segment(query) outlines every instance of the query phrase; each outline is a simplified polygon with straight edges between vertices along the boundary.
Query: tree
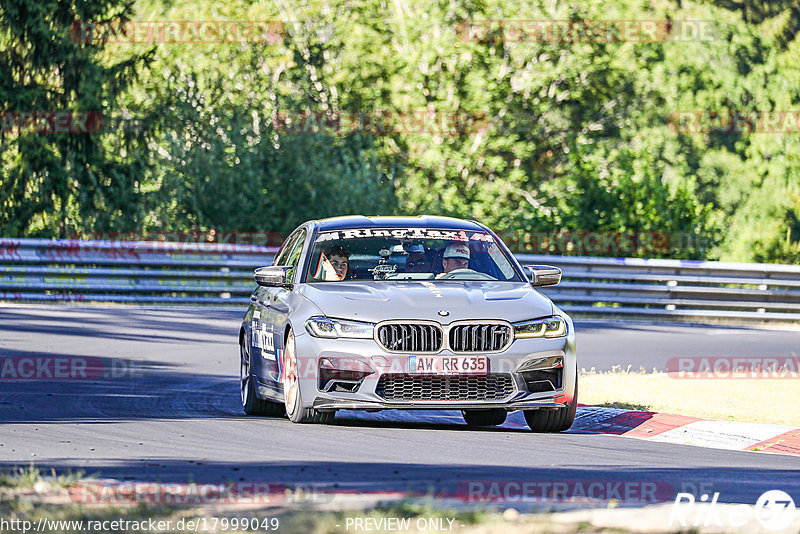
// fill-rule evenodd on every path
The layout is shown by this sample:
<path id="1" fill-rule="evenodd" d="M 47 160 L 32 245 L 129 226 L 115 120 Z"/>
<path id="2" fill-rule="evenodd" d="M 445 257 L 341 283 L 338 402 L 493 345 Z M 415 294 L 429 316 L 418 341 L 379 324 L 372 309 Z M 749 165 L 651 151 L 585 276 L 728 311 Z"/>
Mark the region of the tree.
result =
<path id="1" fill-rule="evenodd" d="M 7 235 L 57 235 L 64 237 L 86 227 L 100 231 L 134 229 L 138 223 L 142 201 L 141 184 L 138 180 L 146 161 L 141 155 L 142 132 L 104 132 L 110 118 L 123 112 L 118 106 L 123 92 L 137 79 L 137 70 L 148 62 L 149 55 L 139 55 L 108 65 L 103 56 L 105 41 L 82 32 L 90 21 L 130 18 L 133 3 L 119 0 L 100 0 L 89 2 L 70 0 L 5 0 L 0 6 L 0 109 L 4 110 L 4 126 L 0 138 L 0 226 Z"/>

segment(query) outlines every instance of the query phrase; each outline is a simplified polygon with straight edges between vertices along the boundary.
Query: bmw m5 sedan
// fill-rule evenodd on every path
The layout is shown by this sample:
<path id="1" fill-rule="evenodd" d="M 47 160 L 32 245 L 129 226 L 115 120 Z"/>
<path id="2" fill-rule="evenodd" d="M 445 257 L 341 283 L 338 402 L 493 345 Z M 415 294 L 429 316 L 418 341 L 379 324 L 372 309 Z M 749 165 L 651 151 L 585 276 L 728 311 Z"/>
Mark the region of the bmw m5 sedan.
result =
<path id="1" fill-rule="evenodd" d="M 467 425 L 479 427 L 501 425 L 510 411 L 522 410 L 530 429 L 543 433 L 568 430 L 574 421 L 577 403 L 577 366 L 574 327 L 570 318 L 536 288 L 560 283 L 561 271 L 556 267 L 539 265 L 523 267 L 494 232 L 478 222 L 442 217 L 376 217 L 350 216 L 305 222 L 288 236 L 271 265 L 254 270 L 256 286 L 239 332 L 241 401 L 246 414 L 284 416 L 297 423 L 330 423 L 338 410 L 435 409 L 461 410 Z"/>

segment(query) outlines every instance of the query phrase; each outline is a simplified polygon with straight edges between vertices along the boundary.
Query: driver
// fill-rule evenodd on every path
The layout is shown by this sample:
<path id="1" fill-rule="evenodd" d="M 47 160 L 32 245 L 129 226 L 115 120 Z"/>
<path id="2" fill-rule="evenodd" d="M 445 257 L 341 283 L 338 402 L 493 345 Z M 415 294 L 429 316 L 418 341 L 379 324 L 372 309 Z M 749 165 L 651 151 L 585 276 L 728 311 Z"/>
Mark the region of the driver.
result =
<path id="1" fill-rule="evenodd" d="M 470 257 L 470 251 L 468 245 L 463 243 L 456 243 L 450 245 L 445 249 L 442 262 L 443 268 L 443 274 L 446 274 L 457 269 L 464 269 L 468 268 Z"/>
<path id="2" fill-rule="evenodd" d="M 407 249 L 408 253 L 406 261 L 406 272 L 411 273 L 430 273 L 430 262 L 425 253 L 424 245 L 413 245 Z"/>

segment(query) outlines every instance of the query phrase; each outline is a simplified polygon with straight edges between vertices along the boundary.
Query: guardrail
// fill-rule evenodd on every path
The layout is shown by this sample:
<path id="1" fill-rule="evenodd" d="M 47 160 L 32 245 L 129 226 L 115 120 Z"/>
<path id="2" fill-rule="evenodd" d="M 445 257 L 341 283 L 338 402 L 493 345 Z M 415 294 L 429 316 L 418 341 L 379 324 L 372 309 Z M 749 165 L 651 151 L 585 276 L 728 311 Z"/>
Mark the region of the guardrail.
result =
<path id="1" fill-rule="evenodd" d="M 246 303 L 254 285 L 252 277 L 253 269 L 271 263 L 278 247 L 213 243 L 193 243 L 8 239 L 0 239 L 0 300 L 31 301 L 230 304 Z"/>
<path id="2" fill-rule="evenodd" d="M 244 305 L 253 287 L 252 272 L 254 268 L 272 263 L 277 247 L 212 243 L 69 241 L 0 238 L 0 300 L 33 301 L 223 304 Z M 800 266 L 625 258 L 598 258 L 539 255 L 517 255 L 522 264 L 546 263 L 561 267 L 564 273 L 561 285 L 541 290 L 565 310 L 579 316 L 618 317 L 645 317 L 656 320 L 688 320 L 698 322 L 736 321 L 751 322 L 788 322 L 800 324 Z"/>
<path id="3" fill-rule="evenodd" d="M 788 322 L 800 324 L 800 266 L 790 265 L 626 258 L 599 258 L 535 255 L 517 255 L 522 264 L 549 263 L 561 267 L 563 271 L 562 284 L 541 290 L 566 311 L 582 315 L 619 316 L 643 316 L 661 320 L 689 320 L 699 322 Z"/>

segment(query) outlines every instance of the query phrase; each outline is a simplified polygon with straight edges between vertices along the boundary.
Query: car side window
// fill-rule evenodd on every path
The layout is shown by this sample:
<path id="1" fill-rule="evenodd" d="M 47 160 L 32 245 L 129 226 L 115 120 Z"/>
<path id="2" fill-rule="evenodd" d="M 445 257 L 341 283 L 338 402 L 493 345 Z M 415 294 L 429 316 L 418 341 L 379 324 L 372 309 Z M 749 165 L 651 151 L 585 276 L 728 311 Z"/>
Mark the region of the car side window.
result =
<path id="1" fill-rule="evenodd" d="M 299 232 L 297 237 L 294 241 L 287 256 L 287 259 L 284 265 L 291 267 L 287 277 L 287 282 L 294 283 L 296 276 L 297 278 L 299 262 L 301 256 L 306 235 L 305 228 Z"/>
<path id="2" fill-rule="evenodd" d="M 298 232 L 289 237 L 282 247 L 279 251 L 274 260 L 273 265 L 277 266 L 288 265 L 288 261 L 287 260 L 290 254 L 293 250 L 299 236 L 305 234 L 304 230 L 303 232 Z"/>

